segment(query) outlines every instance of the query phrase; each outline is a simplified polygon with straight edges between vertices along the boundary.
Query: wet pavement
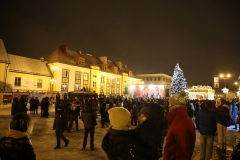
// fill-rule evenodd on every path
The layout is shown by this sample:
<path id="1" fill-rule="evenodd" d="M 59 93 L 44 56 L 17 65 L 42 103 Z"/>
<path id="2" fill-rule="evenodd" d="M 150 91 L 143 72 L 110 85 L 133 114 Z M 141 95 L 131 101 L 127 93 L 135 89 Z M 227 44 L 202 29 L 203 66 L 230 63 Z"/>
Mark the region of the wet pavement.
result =
<path id="1" fill-rule="evenodd" d="M 98 116 L 98 123 L 95 129 L 95 140 L 94 138 L 95 150 L 90 152 L 90 147 L 88 144 L 85 151 L 82 151 L 82 145 L 84 132 L 83 127 L 83 123 L 79 118 L 80 131 L 76 131 L 75 127 L 75 123 L 73 123 L 73 127 L 70 133 L 65 132 L 64 134 L 70 141 L 69 145 L 65 148 L 63 141 L 60 149 L 53 150 L 56 145 L 55 131 L 52 130 L 54 117 L 54 107 L 51 105 L 49 113 L 50 114 L 49 118 L 41 118 L 39 114 L 37 115 L 28 113 L 32 118 L 34 122 L 34 128 L 30 138 L 33 144 L 38 160 L 54 160 L 58 159 L 65 160 L 108 160 L 106 155 L 101 148 L 102 139 L 106 132 L 106 128 L 101 128 L 100 123 L 100 116 Z M 11 105 L 9 104 L 7 105 L 0 105 L 0 137 L 4 136 L 7 129 L 11 117 L 10 114 L 10 109 Z M 227 132 L 227 148 L 229 155 L 230 155 L 234 145 L 235 145 L 240 137 L 240 133 L 236 130 L 232 130 L 233 126 L 229 126 Z M 196 142 L 193 155 L 191 160 L 199 160 L 200 145 L 200 141 L 199 139 L 200 135 L 198 131 L 196 131 Z M 214 150 L 212 160 L 218 160 L 216 152 L 217 137 L 216 135 L 214 145 Z"/>

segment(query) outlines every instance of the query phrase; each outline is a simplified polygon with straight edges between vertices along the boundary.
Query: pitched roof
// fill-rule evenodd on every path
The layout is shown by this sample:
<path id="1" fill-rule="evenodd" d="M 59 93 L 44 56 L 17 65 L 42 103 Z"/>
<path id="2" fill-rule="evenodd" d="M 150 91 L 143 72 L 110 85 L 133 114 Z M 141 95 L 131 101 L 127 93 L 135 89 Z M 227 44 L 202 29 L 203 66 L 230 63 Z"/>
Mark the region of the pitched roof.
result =
<path id="1" fill-rule="evenodd" d="M 37 59 L 29 58 L 16 55 L 10 54 L 8 54 L 9 58 L 9 59 L 11 63 L 9 70 L 10 72 L 14 72 L 30 74 L 36 75 L 47 76 L 51 77 L 51 73 L 46 63 L 47 63 L 46 61 L 42 61 Z"/>
<path id="2" fill-rule="evenodd" d="M 121 69 L 113 62 L 112 62 L 109 60 L 107 60 L 107 57 L 95 57 L 90 54 L 86 53 L 81 53 L 81 51 L 73 51 L 68 49 L 66 45 L 60 45 L 58 49 L 51 53 L 46 59 L 49 63 L 57 63 L 55 62 L 64 63 L 66 64 L 78 66 L 77 61 L 76 63 L 74 59 L 79 58 L 81 58 L 85 60 L 85 65 L 80 67 L 91 68 L 91 65 L 98 66 L 100 67 L 103 63 L 107 63 L 107 67 L 105 71 L 108 72 L 112 72 L 116 74 L 120 74 L 124 72 L 128 74 L 130 70 L 125 66 L 127 65 L 122 65 Z M 114 72 L 112 68 L 114 67 L 116 67 L 118 68 L 117 72 Z M 104 62 L 100 59 L 102 58 L 106 58 L 106 62 Z M 133 73 L 131 77 L 137 77 Z"/>
<path id="3" fill-rule="evenodd" d="M 2 39 L 0 39 L 0 63 L 11 63 L 9 61 L 8 54 L 7 53 Z"/>

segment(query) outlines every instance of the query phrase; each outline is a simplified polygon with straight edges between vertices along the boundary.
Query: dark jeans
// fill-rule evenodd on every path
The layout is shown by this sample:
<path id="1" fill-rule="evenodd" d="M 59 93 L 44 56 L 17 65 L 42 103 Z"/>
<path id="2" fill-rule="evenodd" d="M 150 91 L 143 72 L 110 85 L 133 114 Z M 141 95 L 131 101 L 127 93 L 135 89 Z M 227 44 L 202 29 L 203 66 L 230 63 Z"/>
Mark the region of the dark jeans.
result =
<path id="1" fill-rule="evenodd" d="M 95 127 L 91 127 L 93 128 L 83 128 L 85 129 L 84 138 L 83 144 L 83 148 L 85 148 L 87 144 L 87 140 L 89 132 L 90 132 L 90 146 L 92 150 L 94 147 L 94 137 Z"/>
<path id="2" fill-rule="evenodd" d="M 63 134 L 64 131 L 62 130 L 57 130 L 55 131 L 57 140 L 57 146 L 61 147 L 60 146 L 60 138 L 66 143 L 68 141 L 64 135 Z"/>
<path id="3" fill-rule="evenodd" d="M 76 125 L 76 130 L 78 130 L 78 115 L 76 114 L 70 114 L 70 122 L 68 128 L 68 130 L 69 132 L 72 127 L 73 123 L 74 120 Z"/>

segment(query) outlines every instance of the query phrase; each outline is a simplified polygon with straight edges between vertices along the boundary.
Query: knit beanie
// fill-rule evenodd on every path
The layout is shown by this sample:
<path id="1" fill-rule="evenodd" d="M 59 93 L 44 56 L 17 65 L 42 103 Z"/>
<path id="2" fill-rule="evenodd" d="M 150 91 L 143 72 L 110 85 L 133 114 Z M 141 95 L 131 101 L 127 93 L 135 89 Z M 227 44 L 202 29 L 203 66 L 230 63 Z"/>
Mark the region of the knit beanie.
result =
<path id="1" fill-rule="evenodd" d="M 169 103 L 169 109 L 170 111 L 174 109 L 175 108 L 180 107 L 184 105 L 186 105 L 186 101 L 185 98 L 186 94 L 185 91 L 182 91 L 178 94 L 176 94 L 171 97 L 170 96 Z"/>
<path id="2" fill-rule="evenodd" d="M 149 107 L 143 107 L 140 112 L 142 114 L 146 117 L 148 116 L 149 112 Z"/>
<path id="3" fill-rule="evenodd" d="M 114 107 L 109 110 L 108 109 L 110 123 L 113 129 L 118 130 L 127 130 L 129 129 L 130 119 L 130 114 L 128 110 L 122 107 Z"/>

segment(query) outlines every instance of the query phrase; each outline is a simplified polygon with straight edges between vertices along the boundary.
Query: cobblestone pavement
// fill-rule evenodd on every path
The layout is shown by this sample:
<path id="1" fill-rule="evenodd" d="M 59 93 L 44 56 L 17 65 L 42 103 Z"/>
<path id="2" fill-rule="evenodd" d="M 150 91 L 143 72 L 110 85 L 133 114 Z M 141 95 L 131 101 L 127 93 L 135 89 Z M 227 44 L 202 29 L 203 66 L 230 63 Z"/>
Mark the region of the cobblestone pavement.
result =
<path id="1" fill-rule="evenodd" d="M 52 149 L 55 147 L 56 143 L 55 133 L 52 129 L 53 122 L 54 116 L 54 109 L 53 105 L 50 109 L 50 114 L 49 118 L 41 118 L 39 114 L 38 115 L 30 114 L 34 122 L 34 128 L 30 138 L 33 144 L 38 160 L 54 160 L 58 159 L 65 160 L 107 160 L 106 154 L 102 151 L 101 147 L 101 143 L 102 139 L 106 132 L 106 129 L 100 127 L 100 123 L 96 126 L 95 131 L 95 141 L 94 139 L 95 147 L 95 151 L 90 151 L 90 147 L 88 145 L 85 151 L 81 151 L 82 145 L 84 131 L 83 133 L 83 125 L 81 120 L 79 120 L 80 131 L 76 131 L 75 124 L 73 124 L 72 133 L 63 133 L 70 141 L 68 147 L 63 147 L 63 142 L 61 148 L 56 150 Z M 7 129 L 10 118 L 11 118 L 10 113 L 10 105 L 0 105 L 0 137 L 4 136 Z M 227 138 L 229 154 L 240 137 L 240 133 L 230 128 L 234 128 L 232 127 L 228 127 Z M 196 139 L 196 144 L 194 149 L 194 153 L 192 159 L 195 160 L 199 160 L 199 147 L 200 143 L 199 138 L 200 135 L 198 131 L 196 131 L 197 136 Z M 214 150 L 212 160 L 218 160 L 216 150 Z M 216 146 L 217 142 L 217 138 L 216 136 L 214 144 Z M 97 120 L 100 122 L 100 119 Z"/>

